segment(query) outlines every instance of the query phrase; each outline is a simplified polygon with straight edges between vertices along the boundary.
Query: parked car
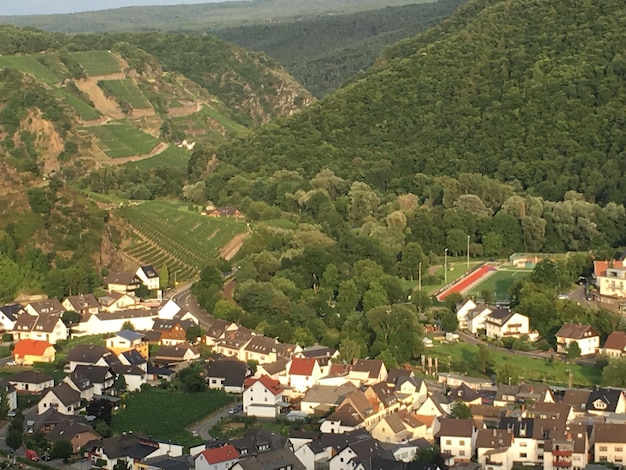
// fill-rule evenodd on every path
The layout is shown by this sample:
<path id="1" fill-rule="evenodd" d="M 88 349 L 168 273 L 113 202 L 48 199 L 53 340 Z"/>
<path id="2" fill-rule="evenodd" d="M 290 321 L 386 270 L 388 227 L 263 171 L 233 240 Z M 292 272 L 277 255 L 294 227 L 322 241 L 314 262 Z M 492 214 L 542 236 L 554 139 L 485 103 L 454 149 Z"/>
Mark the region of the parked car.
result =
<path id="1" fill-rule="evenodd" d="M 41 455 L 41 460 L 45 461 L 49 461 L 51 460 L 51 456 L 47 452 Z"/>
<path id="2" fill-rule="evenodd" d="M 38 461 L 41 459 L 40 458 L 36 451 L 28 449 L 26 449 L 25 455 L 28 460 L 34 461 Z"/>
<path id="3" fill-rule="evenodd" d="M 17 364 L 17 362 L 13 360 L 11 360 L 5 363 L 7 364 L 5 365 L 10 366 L 16 366 Z"/>

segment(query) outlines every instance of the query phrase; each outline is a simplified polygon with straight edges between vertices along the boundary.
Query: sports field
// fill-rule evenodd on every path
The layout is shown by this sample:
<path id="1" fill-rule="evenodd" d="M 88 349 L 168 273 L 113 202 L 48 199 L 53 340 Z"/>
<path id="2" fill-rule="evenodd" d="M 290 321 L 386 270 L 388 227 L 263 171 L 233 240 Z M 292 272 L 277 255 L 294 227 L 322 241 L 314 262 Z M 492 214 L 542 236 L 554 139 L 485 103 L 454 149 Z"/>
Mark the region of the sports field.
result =
<path id="1" fill-rule="evenodd" d="M 525 269 L 509 269 L 500 269 L 488 277 L 483 281 L 471 288 L 471 292 L 465 293 L 475 298 L 482 298 L 482 292 L 486 291 L 490 291 L 496 301 L 509 301 L 509 290 L 511 286 L 516 279 L 522 279 L 530 274 L 533 270 Z"/>

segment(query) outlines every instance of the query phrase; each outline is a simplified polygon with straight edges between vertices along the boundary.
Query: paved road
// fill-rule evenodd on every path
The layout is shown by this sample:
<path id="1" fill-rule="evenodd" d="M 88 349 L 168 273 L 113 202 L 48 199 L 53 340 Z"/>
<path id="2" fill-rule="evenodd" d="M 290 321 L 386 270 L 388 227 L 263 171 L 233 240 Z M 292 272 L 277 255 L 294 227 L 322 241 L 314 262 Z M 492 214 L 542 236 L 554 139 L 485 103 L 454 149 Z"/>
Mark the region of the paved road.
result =
<path id="1" fill-rule="evenodd" d="M 597 302 L 587 300 L 585 294 L 585 285 L 579 285 L 573 290 L 567 293 L 569 299 L 576 302 L 580 305 L 587 308 L 594 310 L 598 310 L 599 306 L 595 303 Z"/>
<path id="2" fill-rule="evenodd" d="M 208 312 L 200 306 L 191 291 L 191 284 L 190 284 L 178 290 L 171 298 L 182 308 L 188 311 L 197 318 L 201 326 L 207 327 L 210 326 L 209 320 L 210 316 Z"/>
<path id="3" fill-rule="evenodd" d="M 229 410 L 234 407 L 241 404 L 241 400 L 240 402 L 233 403 L 219 410 L 208 416 L 199 422 L 195 423 L 189 430 L 193 433 L 197 433 L 199 437 L 200 437 L 206 440 L 210 440 L 214 438 L 209 434 L 209 430 L 216 425 L 222 420 L 230 416 Z"/>

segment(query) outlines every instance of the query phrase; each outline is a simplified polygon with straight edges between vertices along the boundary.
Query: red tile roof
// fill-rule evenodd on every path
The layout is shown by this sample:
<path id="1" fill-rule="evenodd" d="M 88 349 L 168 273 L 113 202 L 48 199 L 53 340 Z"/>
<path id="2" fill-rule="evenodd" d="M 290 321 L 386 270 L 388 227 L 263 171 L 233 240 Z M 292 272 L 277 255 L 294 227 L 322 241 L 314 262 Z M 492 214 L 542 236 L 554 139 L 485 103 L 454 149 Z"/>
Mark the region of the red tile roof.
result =
<path id="1" fill-rule="evenodd" d="M 289 372 L 290 375 L 294 375 L 311 376 L 313 372 L 316 361 L 315 358 L 293 358 L 291 366 Z"/>
<path id="2" fill-rule="evenodd" d="M 35 340 L 29 339 L 25 339 L 18 342 L 15 346 L 13 351 L 13 355 L 17 357 L 22 358 L 27 355 L 34 356 L 42 356 L 45 352 L 47 348 L 52 347 L 52 345 L 46 341 Z"/>
<path id="3" fill-rule="evenodd" d="M 268 391 L 274 395 L 278 395 L 284 391 L 278 380 L 273 379 L 267 375 L 263 375 L 259 378 L 249 378 L 244 381 L 244 386 L 246 390 L 256 383 L 256 382 L 260 382 Z"/>
<path id="4" fill-rule="evenodd" d="M 606 271 L 609 266 L 609 261 L 594 261 L 594 273 L 596 277 L 601 276 L 605 276 Z"/>
<path id="5" fill-rule="evenodd" d="M 215 465 L 216 464 L 233 460 L 238 459 L 240 455 L 236 448 L 232 444 L 228 444 L 221 447 L 213 448 L 205 450 L 201 453 L 209 464 Z"/>

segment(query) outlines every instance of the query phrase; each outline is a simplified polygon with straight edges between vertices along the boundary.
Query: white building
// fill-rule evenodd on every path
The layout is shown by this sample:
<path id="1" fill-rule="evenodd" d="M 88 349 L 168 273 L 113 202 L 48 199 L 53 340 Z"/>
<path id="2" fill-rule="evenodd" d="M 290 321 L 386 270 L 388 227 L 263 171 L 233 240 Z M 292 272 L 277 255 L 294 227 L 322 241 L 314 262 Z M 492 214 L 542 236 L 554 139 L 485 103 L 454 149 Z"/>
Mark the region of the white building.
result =
<path id="1" fill-rule="evenodd" d="M 259 378 L 251 378 L 246 380 L 243 395 L 243 412 L 248 416 L 275 418 L 280 414 L 281 407 L 283 403 L 283 388 L 277 380 L 272 379 L 268 376 L 264 375 Z"/>
<path id="2" fill-rule="evenodd" d="M 576 342 L 580 348 L 581 356 L 596 354 L 596 350 L 600 347 L 600 335 L 595 329 L 588 325 L 573 323 L 565 323 L 555 335 L 557 342 L 557 353 L 567 354 L 570 344 Z"/>
<path id="3" fill-rule="evenodd" d="M 60 413 L 66 415 L 74 415 L 80 407 L 80 393 L 75 390 L 66 383 L 63 383 L 47 390 L 43 395 L 38 404 L 38 414 L 41 415 L 51 408 L 55 409 Z"/>
<path id="4" fill-rule="evenodd" d="M 240 455 L 236 448 L 232 444 L 229 444 L 218 447 L 207 449 L 199 453 L 195 458 L 195 470 L 229 470 L 239 459 Z"/>
<path id="5" fill-rule="evenodd" d="M 463 462 L 469 462 L 474 453 L 477 433 L 476 428 L 472 419 L 457 419 L 439 418 L 439 429 L 435 432 L 435 436 L 439 439 L 440 444 L 439 446 L 442 454 L 448 454 L 452 457 L 445 463 L 453 465 Z"/>
<path id="6" fill-rule="evenodd" d="M 485 319 L 486 336 L 493 339 L 509 337 L 519 338 L 530 333 L 528 317 L 519 313 L 514 312 L 507 308 L 497 308 L 488 315 Z"/>
<path id="7" fill-rule="evenodd" d="M 145 287 L 149 290 L 156 290 L 160 289 L 160 281 L 159 274 L 153 266 L 150 265 L 140 266 L 135 274 L 141 281 Z"/>

